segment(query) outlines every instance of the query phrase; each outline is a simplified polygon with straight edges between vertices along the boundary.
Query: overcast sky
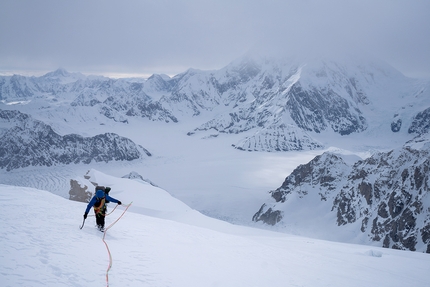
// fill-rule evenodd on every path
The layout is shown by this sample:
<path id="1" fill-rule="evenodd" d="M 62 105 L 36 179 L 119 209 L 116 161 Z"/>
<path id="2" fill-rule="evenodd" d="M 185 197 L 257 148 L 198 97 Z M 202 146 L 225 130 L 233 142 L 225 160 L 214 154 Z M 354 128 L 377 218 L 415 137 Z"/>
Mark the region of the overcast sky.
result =
<path id="1" fill-rule="evenodd" d="M 36 74 L 54 70 L 60 67 L 72 72 L 109 75 L 130 74 L 146 75 L 154 73 L 177 74 L 191 68 L 206 70 L 219 69 L 257 46 L 261 50 L 277 50 L 287 54 L 313 47 L 326 51 L 353 47 L 367 52 L 386 61 L 408 76 L 430 78 L 430 0 L 248 0 L 75 0 L 71 1 L 51 0 L 0 0 L 0 73 L 17 73 Z"/>

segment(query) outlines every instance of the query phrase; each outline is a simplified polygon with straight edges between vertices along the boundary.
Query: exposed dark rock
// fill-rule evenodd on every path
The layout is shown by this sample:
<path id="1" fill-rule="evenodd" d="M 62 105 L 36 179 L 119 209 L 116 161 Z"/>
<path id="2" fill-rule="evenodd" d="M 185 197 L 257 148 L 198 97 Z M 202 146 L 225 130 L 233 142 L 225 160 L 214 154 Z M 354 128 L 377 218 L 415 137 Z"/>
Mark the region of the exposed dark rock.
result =
<path id="1" fill-rule="evenodd" d="M 381 203 L 378 209 L 378 213 L 377 213 L 381 218 L 385 218 L 384 219 L 389 217 L 389 215 L 387 209 L 387 204 L 385 202 L 381 202 Z"/>
<path id="2" fill-rule="evenodd" d="M 339 226 L 344 225 L 355 222 L 357 219 L 356 209 L 354 207 L 354 203 L 353 201 L 355 197 L 355 194 L 348 191 L 342 190 L 333 202 L 333 206 L 337 211 L 337 223 Z"/>
<path id="3" fill-rule="evenodd" d="M 414 118 L 412 123 L 408 130 L 408 133 L 424 134 L 430 131 L 430 108 L 428 108 L 423 111 L 418 113 Z"/>
<path id="4" fill-rule="evenodd" d="M 92 192 L 88 190 L 88 186 L 84 185 L 83 188 L 80 183 L 76 180 L 71 179 L 73 180 L 70 180 L 70 184 L 69 199 L 72 200 L 82 202 L 88 202 L 91 200 L 92 196 Z"/>
<path id="5" fill-rule="evenodd" d="M 259 211 L 253 217 L 253 221 L 259 222 L 257 221 L 262 221 L 267 224 L 272 226 L 279 222 L 282 218 L 282 212 L 278 210 L 272 210 L 272 208 L 270 208 L 264 212 L 263 211 L 264 206 L 262 206 Z"/>
<path id="6" fill-rule="evenodd" d="M 358 189 L 361 195 L 365 198 L 368 205 L 371 205 L 373 196 L 372 191 L 373 191 L 372 184 L 367 182 L 362 182 L 358 184 Z"/>
<path id="7" fill-rule="evenodd" d="M 364 232 L 366 231 L 369 220 L 368 216 L 367 218 L 366 216 L 362 221 L 361 231 Z"/>
<path id="8" fill-rule="evenodd" d="M 401 128 L 402 124 L 402 119 L 397 119 L 397 121 L 391 123 L 391 131 L 394 132 L 399 132 Z"/>

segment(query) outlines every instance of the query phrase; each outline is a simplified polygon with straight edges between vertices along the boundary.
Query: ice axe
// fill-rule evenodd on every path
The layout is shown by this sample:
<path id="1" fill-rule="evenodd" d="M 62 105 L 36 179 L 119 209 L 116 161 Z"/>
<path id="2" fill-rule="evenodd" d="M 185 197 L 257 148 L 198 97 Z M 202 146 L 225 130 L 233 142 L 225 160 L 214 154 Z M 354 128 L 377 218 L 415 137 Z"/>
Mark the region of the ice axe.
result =
<path id="1" fill-rule="evenodd" d="M 82 229 L 85 223 L 85 217 L 83 220 L 82 226 L 81 224 L 80 229 Z"/>

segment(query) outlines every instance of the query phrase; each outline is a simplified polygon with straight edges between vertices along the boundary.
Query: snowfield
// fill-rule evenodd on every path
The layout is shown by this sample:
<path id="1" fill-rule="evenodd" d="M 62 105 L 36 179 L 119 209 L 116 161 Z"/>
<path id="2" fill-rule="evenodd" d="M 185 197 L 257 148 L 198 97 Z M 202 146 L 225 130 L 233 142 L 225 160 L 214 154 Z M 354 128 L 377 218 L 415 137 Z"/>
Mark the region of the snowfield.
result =
<path id="1" fill-rule="evenodd" d="M 428 254 L 325 241 L 235 225 L 204 216 L 170 195 L 164 190 L 139 180 L 131 180 L 108 175 L 95 170 L 90 170 L 91 179 L 112 187 L 110 195 L 126 204 L 133 203 L 127 211 L 104 235 L 112 257 L 112 267 L 107 274 L 109 263 L 109 254 L 102 240 L 103 234 L 95 228 L 95 220 L 93 216 L 88 217 L 82 230 L 79 229 L 86 204 L 68 200 L 51 192 L 25 187 L 0 185 L 0 214 L 2 221 L 0 232 L 0 285 L 5 287 L 26 286 L 168 286 L 176 287 L 205 286 L 288 286 L 415 286 L 428 286 L 428 271 L 430 267 L 430 258 Z M 106 227 L 115 222 L 124 211 L 125 206 L 120 206 L 106 218 Z M 107 211 L 112 211 L 116 205 L 110 203 Z"/>

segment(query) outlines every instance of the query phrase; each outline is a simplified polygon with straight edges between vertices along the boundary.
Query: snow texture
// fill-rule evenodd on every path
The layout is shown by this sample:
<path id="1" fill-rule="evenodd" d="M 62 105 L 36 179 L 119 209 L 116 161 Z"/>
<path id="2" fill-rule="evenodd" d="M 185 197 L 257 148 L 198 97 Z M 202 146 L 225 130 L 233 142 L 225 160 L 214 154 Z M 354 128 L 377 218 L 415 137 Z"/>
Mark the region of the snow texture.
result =
<path id="1" fill-rule="evenodd" d="M 365 246 L 330 242 L 238 226 L 204 216 L 173 197 L 163 190 L 141 181 L 110 176 L 91 169 L 89 179 L 112 187 L 111 195 L 126 204 L 134 202 L 121 219 L 106 231 L 105 241 L 108 245 L 112 258 L 112 267 L 108 274 L 108 286 L 170 286 L 174 287 L 205 286 L 352 286 L 391 286 L 428 286 L 427 274 L 430 267 L 430 262 L 426 254 Z M 102 240 L 103 234 L 95 228 L 94 217 L 88 217 L 82 230 L 79 229 L 86 204 L 68 200 L 43 190 L 0 184 L 0 196 L 2 227 L 0 231 L 0 282 L 4 287 L 27 286 L 105 286 L 109 258 L 107 250 Z M 125 209 L 121 206 L 105 219 L 108 225 L 114 222 Z M 114 206 L 111 202 L 107 210 L 113 210 Z"/>

